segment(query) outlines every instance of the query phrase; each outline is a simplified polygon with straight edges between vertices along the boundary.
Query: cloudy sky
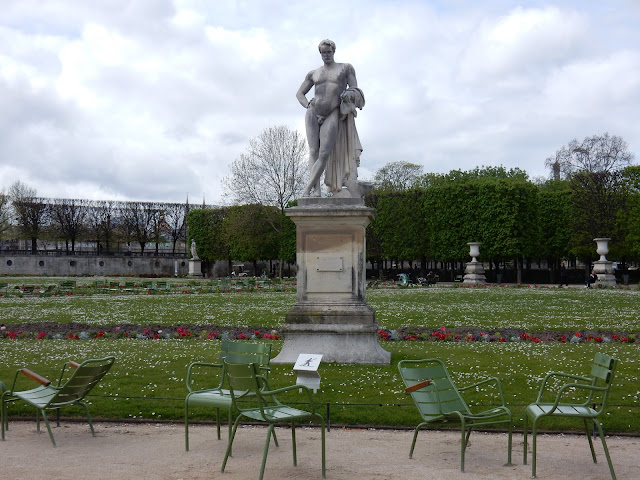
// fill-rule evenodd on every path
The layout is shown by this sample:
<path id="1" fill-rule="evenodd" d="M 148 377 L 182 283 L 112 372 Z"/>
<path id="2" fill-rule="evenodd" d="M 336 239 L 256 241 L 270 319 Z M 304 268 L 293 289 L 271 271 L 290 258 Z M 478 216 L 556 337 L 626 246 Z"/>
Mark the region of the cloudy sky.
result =
<path id="1" fill-rule="evenodd" d="M 246 150 L 249 139 L 268 127 L 282 124 L 303 133 L 303 110 L 294 96 L 306 73 L 322 64 L 316 46 L 325 37 L 337 42 L 336 61 L 352 63 L 367 101 L 356 123 L 364 148 L 360 178 L 372 178 L 375 171 L 389 162 L 402 160 L 422 164 L 425 172 L 445 173 L 451 170 L 500 165 L 525 169 L 531 177 L 547 176 L 543 161 L 570 140 L 606 132 L 623 137 L 640 162 L 640 0 L 513 1 L 509 0 L 315 0 L 0 0 L 0 191 L 19 179 L 46 197 L 168 201 L 224 202 L 222 183 L 230 163 Z"/>

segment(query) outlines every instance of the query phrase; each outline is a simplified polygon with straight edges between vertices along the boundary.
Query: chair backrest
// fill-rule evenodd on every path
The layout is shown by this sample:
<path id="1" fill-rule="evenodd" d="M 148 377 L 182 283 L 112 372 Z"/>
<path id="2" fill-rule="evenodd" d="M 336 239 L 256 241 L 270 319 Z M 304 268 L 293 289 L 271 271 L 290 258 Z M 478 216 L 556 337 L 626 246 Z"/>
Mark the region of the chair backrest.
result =
<path id="1" fill-rule="evenodd" d="M 280 403 L 272 396 L 266 398 L 262 395 L 261 391 L 264 381 L 260 380 L 259 365 L 252 363 L 230 363 L 225 360 L 224 364 L 226 375 L 233 404 L 236 409 L 241 412 L 247 410 L 259 410 L 263 418 L 265 417 L 264 408 L 271 404 L 276 404 Z"/>
<path id="2" fill-rule="evenodd" d="M 250 364 L 255 363 L 260 367 L 268 367 L 270 362 L 271 344 L 261 342 L 255 343 L 244 341 L 239 341 L 223 340 L 221 345 L 220 362 L 224 362 L 238 364 Z"/>
<path id="3" fill-rule="evenodd" d="M 592 385 L 606 387 L 599 402 L 594 402 L 594 398 L 590 397 L 589 402 L 600 403 L 603 410 L 606 405 L 607 400 L 611 385 L 612 385 L 618 363 L 618 359 L 600 352 L 597 352 L 594 357 L 590 374 L 593 379 Z"/>
<path id="4" fill-rule="evenodd" d="M 57 394 L 53 397 L 48 405 L 49 408 L 72 404 L 81 401 L 107 373 L 115 361 L 115 357 L 112 356 L 99 359 L 89 359 L 81 363 L 72 374 L 59 388 Z"/>
<path id="5" fill-rule="evenodd" d="M 423 360 L 404 360 L 399 362 L 398 367 L 401 376 L 407 388 L 425 380 L 432 380 L 431 384 L 410 393 L 420 413 L 425 420 L 431 419 L 457 411 L 464 413 L 470 413 L 469 408 L 462 398 L 450 377 L 445 365 L 440 359 L 425 359 Z"/>

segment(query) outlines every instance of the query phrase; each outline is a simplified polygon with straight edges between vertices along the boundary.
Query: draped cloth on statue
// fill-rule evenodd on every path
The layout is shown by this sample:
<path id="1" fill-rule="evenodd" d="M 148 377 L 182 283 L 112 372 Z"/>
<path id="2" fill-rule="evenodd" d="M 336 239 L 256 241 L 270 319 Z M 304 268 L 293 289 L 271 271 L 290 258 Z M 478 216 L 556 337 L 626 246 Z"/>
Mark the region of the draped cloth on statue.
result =
<path id="1" fill-rule="evenodd" d="M 344 185 L 355 185 L 357 180 L 357 169 L 360 159 L 360 155 L 363 149 L 361 145 L 355 124 L 355 118 L 357 114 L 356 108 L 362 109 L 365 103 L 364 96 L 359 88 L 354 87 L 346 89 L 341 96 L 340 115 L 335 146 L 327 162 L 324 182 L 332 193 L 340 193 Z"/>

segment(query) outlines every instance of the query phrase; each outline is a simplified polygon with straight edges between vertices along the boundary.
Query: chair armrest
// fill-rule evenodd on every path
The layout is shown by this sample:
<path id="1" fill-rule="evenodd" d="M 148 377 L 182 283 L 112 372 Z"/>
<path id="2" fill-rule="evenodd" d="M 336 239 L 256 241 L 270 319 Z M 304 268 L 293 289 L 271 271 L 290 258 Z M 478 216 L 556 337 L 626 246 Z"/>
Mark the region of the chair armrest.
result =
<path id="1" fill-rule="evenodd" d="M 79 363 L 73 361 L 69 361 L 68 364 L 71 367 L 75 369 L 79 368 L 80 364 L 77 364 Z"/>
<path id="2" fill-rule="evenodd" d="M 542 382 L 536 401 L 536 403 L 540 402 L 545 391 L 548 380 L 554 377 L 566 378 L 574 380 L 578 380 L 586 382 L 592 382 L 592 378 L 561 372 L 551 372 L 546 374 Z"/>
<path id="3" fill-rule="evenodd" d="M 51 381 L 44 377 L 26 368 L 22 368 L 19 372 L 24 375 L 41 384 L 45 386 L 49 386 L 51 383 Z"/>
<path id="4" fill-rule="evenodd" d="M 489 377 L 485 379 L 466 386 L 458 388 L 459 392 L 461 392 L 481 385 L 489 383 L 495 383 L 497 387 L 502 406 L 506 406 L 502 387 L 501 382 L 498 377 Z"/>
<path id="5" fill-rule="evenodd" d="M 566 391 L 572 388 L 579 389 L 587 390 L 593 392 L 599 392 L 606 391 L 609 387 L 601 387 L 592 385 L 588 385 L 577 383 L 569 383 L 562 386 L 558 392 L 556 398 L 552 407 L 548 414 L 552 413 L 556 410 L 559 405 L 562 405 L 562 397 Z M 590 403 L 588 398 L 587 400 L 581 404 L 572 403 L 577 406 L 586 406 Z"/>
<path id="6" fill-rule="evenodd" d="M 186 385 L 189 392 L 192 392 L 191 385 L 191 375 L 193 367 L 204 367 L 211 368 L 224 369 L 222 364 L 206 362 L 192 362 L 188 367 L 186 379 Z M 221 375 L 220 382 L 220 388 L 224 380 L 224 379 Z"/>
<path id="7" fill-rule="evenodd" d="M 307 394 L 309 402 L 311 409 L 311 413 L 316 414 L 316 406 L 312 394 L 311 390 L 307 387 L 303 385 L 296 384 L 280 388 L 273 390 L 261 390 L 261 395 L 269 396 L 277 394 L 284 393 L 295 390 L 300 389 L 304 390 Z"/>
<path id="8" fill-rule="evenodd" d="M 404 391 L 405 395 L 415 391 L 430 385 L 432 382 L 432 380 L 428 379 L 419 382 L 411 386 L 406 387 Z"/>

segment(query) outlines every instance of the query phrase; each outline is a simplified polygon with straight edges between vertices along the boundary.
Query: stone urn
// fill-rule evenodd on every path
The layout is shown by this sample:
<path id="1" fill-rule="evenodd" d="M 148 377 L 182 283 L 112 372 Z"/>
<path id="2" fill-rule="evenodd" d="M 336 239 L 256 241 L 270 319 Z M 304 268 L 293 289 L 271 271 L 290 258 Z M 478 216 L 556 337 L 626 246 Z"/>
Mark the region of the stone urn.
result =
<path id="1" fill-rule="evenodd" d="M 607 261 L 606 256 L 607 255 L 609 251 L 608 244 L 611 239 L 609 238 L 595 238 L 594 241 L 596 242 L 597 246 L 596 252 L 600 255 L 600 257 L 599 261 L 603 262 Z"/>
<path id="2" fill-rule="evenodd" d="M 466 244 L 470 247 L 470 256 L 472 257 L 472 261 L 466 264 L 465 273 L 463 280 L 463 284 L 471 285 L 486 284 L 486 278 L 483 264 L 477 260 L 479 253 L 479 247 L 482 242 L 470 242 Z"/>
<path id="3" fill-rule="evenodd" d="M 595 238 L 594 240 L 597 245 L 596 251 L 600 256 L 598 261 L 594 262 L 593 267 L 594 272 L 599 276 L 595 285 L 610 286 L 615 286 L 617 282 L 616 283 L 615 273 L 613 267 L 613 262 L 606 259 L 606 256 L 609 252 L 608 244 L 611 239 L 609 238 Z"/>
<path id="4" fill-rule="evenodd" d="M 470 255 L 472 258 L 472 262 L 478 262 L 477 258 L 479 255 L 479 247 L 481 244 L 481 242 L 470 242 L 466 244 L 470 247 Z"/>

